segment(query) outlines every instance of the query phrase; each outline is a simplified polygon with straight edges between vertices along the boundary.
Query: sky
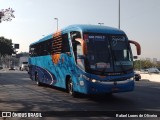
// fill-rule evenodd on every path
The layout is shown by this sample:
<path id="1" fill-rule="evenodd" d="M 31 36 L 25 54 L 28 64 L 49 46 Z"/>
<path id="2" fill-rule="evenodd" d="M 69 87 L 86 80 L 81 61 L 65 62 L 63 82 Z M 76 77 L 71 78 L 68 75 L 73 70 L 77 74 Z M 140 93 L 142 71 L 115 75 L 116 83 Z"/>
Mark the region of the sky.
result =
<path id="1" fill-rule="evenodd" d="M 15 18 L 10 22 L 3 21 L 0 25 L 0 36 L 4 36 L 5 38 L 12 39 L 12 42 L 20 44 L 20 48 L 17 52 L 28 52 L 29 48 L 29 44 L 40 39 L 41 38 L 56 31 L 57 27 L 56 20 L 53 18 L 58 18 L 59 24 L 59 29 L 60 29 L 72 24 L 92 24 L 96 25 L 99 23 L 104 23 L 105 26 L 108 26 L 118 28 L 118 0 L 0 0 L 0 9 L 12 8 L 15 12 L 14 11 Z M 121 5 L 120 16 L 121 24 L 120 22 L 120 27 L 127 35 L 130 40 L 134 40 L 140 43 L 142 50 L 142 54 L 139 58 L 156 58 L 160 61 L 160 37 L 159 39 L 160 31 L 160 0 L 120 0 Z M 134 46 L 132 46 L 133 50 L 133 54 L 136 55 Z"/>

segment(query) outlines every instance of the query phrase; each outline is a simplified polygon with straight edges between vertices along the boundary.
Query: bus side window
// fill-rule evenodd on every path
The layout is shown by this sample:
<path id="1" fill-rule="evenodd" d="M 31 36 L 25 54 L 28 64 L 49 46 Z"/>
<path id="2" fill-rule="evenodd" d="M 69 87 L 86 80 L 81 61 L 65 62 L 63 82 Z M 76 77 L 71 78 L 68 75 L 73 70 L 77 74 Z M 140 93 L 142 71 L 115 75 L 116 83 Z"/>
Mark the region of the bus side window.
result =
<path id="1" fill-rule="evenodd" d="M 77 57 L 79 57 L 83 55 L 83 52 L 82 47 L 80 43 L 77 43 Z"/>
<path id="2" fill-rule="evenodd" d="M 50 55 L 52 51 L 52 43 L 53 39 L 48 39 L 48 40 L 35 44 L 30 46 L 29 53 L 30 56 L 32 57 L 41 56 Z"/>
<path id="3" fill-rule="evenodd" d="M 35 49 L 33 55 L 34 53 L 35 58 L 38 54 L 38 45 L 34 45 Z"/>
<path id="4" fill-rule="evenodd" d="M 34 54 L 35 48 L 33 44 L 31 47 L 30 45 L 29 55 L 30 57 L 34 57 Z"/>
<path id="5" fill-rule="evenodd" d="M 81 33 L 78 31 L 73 31 L 70 33 L 71 37 L 72 43 L 74 43 L 76 38 L 81 38 Z"/>
<path id="6" fill-rule="evenodd" d="M 41 43 L 39 43 L 38 46 L 38 56 L 42 56 L 43 52 L 42 53 L 43 48 L 43 44 Z"/>
<path id="7" fill-rule="evenodd" d="M 51 54 L 52 46 L 52 39 L 50 39 L 44 42 L 43 43 L 42 52 L 41 50 L 42 53 L 40 54 L 45 55 L 50 55 Z"/>
<path id="8" fill-rule="evenodd" d="M 62 37 L 62 53 L 69 53 L 70 51 L 69 41 L 68 38 L 68 34 L 66 33 L 67 34 L 63 34 Z"/>
<path id="9" fill-rule="evenodd" d="M 47 41 L 47 50 L 49 54 L 51 54 L 52 48 L 52 43 L 53 39 L 51 39 Z"/>
<path id="10" fill-rule="evenodd" d="M 43 51 L 44 45 L 42 41 L 39 45 L 38 57 L 39 56 L 43 56 Z"/>

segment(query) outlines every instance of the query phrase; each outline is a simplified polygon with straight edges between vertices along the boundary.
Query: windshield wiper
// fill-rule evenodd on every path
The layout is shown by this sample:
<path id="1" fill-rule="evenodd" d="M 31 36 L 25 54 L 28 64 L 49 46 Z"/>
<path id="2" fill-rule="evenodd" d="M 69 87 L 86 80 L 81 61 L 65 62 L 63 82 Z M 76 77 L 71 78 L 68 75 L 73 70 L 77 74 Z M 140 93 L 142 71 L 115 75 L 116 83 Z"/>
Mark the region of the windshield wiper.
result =
<path id="1" fill-rule="evenodd" d="M 118 61 L 115 55 L 114 49 L 113 51 L 112 49 L 113 55 L 113 57 L 115 61 L 114 60 L 114 64 L 115 66 L 115 62 L 119 62 L 120 64 L 121 70 L 124 72 L 122 73 L 127 73 L 124 68 L 121 62 L 122 61 Z"/>
<path id="2" fill-rule="evenodd" d="M 115 55 L 115 52 L 112 47 L 111 41 L 109 41 L 110 45 L 110 49 L 112 54 L 111 54 L 114 61 L 113 62 L 113 68 L 115 72 L 115 62 L 118 61 Z M 125 74 L 126 72 L 121 62 L 122 61 L 119 61 L 121 69 Z"/>

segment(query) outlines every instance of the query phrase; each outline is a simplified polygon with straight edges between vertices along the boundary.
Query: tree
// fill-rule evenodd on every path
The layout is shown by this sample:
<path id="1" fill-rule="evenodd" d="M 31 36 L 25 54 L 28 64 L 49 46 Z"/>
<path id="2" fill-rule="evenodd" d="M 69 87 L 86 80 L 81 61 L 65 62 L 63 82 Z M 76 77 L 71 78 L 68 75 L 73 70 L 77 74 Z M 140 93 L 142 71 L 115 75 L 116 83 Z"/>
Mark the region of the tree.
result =
<path id="1" fill-rule="evenodd" d="M 134 61 L 134 69 L 140 70 L 141 69 L 146 69 L 152 67 L 158 67 L 159 68 L 160 67 L 160 63 L 156 63 L 156 64 L 150 61 L 151 60 L 146 60 L 142 59 L 140 60 L 138 60 Z"/>
<path id="2" fill-rule="evenodd" d="M 16 57 L 19 58 L 24 56 L 29 57 L 29 53 L 27 52 L 23 52 L 16 54 Z"/>
<path id="3" fill-rule="evenodd" d="M 3 21 L 11 21 L 13 17 L 14 18 L 15 18 L 14 13 L 13 15 L 14 11 L 12 8 L 7 8 L 9 9 L 2 9 L 0 12 L 0 23 Z"/>
<path id="4" fill-rule="evenodd" d="M 12 40 L 7 39 L 3 37 L 0 37 L 0 58 L 2 56 L 11 55 L 15 52 L 14 51 L 12 44 Z"/>

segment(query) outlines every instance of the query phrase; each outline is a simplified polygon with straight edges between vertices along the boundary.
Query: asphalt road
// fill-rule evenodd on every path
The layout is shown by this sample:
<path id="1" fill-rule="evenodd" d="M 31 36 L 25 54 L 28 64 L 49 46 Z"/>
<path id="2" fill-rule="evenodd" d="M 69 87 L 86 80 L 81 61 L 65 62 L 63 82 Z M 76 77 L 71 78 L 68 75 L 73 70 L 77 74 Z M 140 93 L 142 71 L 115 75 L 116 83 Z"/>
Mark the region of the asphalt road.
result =
<path id="1" fill-rule="evenodd" d="M 65 91 L 50 87 L 46 86 L 42 86 L 42 87 L 37 86 L 35 82 L 31 80 L 30 79 L 27 73 L 28 72 L 20 71 L 4 71 L 0 70 L 0 111 L 33 111 L 44 112 L 49 111 L 51 112 L 56 111 L 54 112 L 63 111 L 79 111 L 84 113 L 85 110 L 87 112 L 92 111 L 123 111 L 137 111 L 159 111 L 160 113 L 160 83 L 156 82 L 151 82 L 147 80 L 143 80 L 136 82 L 136 86 L 134 91 L 133 92 L 123 93 L 117 93 L 112 95 L 114 96 L 91 96 L 93 97 L 81 95 L 80 97 L 76 98 L 74 98 L 68 95 Z M 62 115 L 66 113 L 61 112 L 63 113 L 58 113 L 59 117 L 64 116 Z M 95 119 L 97 118 L 96 116 Z"/>

